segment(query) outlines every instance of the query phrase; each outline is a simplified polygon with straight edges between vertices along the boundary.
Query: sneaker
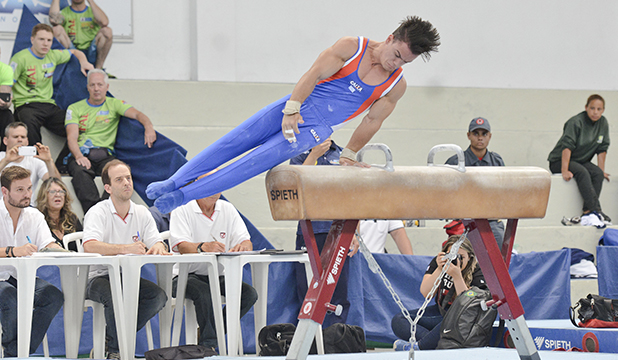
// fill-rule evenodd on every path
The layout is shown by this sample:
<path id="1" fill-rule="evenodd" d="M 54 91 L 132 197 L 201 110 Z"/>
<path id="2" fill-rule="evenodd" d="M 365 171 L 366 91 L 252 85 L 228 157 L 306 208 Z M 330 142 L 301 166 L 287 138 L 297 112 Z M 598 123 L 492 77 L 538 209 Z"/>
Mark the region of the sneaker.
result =
<path id="1" fill-rule="evenodd" d="M 568 218 L 564 216 L 562 217 L 561 223 L 565 226 L 569 226 L 576 225 L 580 224 L 581 220 L 580 217 L 576 216 L 577 217 Z"/>
<path id="2" fill-rule="evenodd" d="M 611 225 L 611 218 L 601 211 L 598 211 L 598 213 L 601 217 L 601 220 L 606 223 L 606 224 Z"/>
<path id="3" fill-rule="evenodd" d="M 411 347 L 411 346 L 410 342 L 401 339 L 397 339 L 393 344 L 393 349 L 396 351 L 410 351 Z"/>
<path id="4" fill-rule="evenodd" d="M 102 69 L 107 75 L 109 79 L 117 79 L 117 77 L 109 73 L 106 69 Z"/>
<path id="5" fill-rule="evenodd" d="M 591 212 L 587 214 L 586 214 L 581 217 L 581 225 L 584 226 L 594 226 L 600 229 L 606 228 L 606 224 L 602 221 L 600 216 L 595 212 Z"/>
<path id="6" fill-rule="evenodd" d="M 107 359 L 121 359 L 120 354 L 119 352 L 110 352 L 109 354 L 108 352 Z"/>

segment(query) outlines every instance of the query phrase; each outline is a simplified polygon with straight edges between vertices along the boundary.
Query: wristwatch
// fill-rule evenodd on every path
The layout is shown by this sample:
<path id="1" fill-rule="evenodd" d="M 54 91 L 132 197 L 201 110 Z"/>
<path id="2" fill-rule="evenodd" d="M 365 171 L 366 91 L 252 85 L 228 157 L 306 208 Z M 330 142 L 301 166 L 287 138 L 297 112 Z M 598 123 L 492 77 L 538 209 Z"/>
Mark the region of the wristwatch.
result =
<path id="1" fill-rule="evenodd" d="M 198 253 L 202 253 L 204 252 L 202 248 L 202 245 L 205 243 L 201 242 L 197 247 L 197 251 Z"/>

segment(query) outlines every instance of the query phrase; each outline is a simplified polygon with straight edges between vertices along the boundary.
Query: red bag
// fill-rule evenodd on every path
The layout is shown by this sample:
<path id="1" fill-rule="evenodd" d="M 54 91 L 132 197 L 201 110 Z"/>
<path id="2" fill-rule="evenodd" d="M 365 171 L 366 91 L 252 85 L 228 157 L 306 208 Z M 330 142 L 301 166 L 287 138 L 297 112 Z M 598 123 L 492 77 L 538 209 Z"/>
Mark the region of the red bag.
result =
<path id="1" fill-rule="evenodd" d="M 465 229 L 465 228 L 462 221 L 460 220 L 453 220 L 447 224 L 443 227 L 446 231 L 446 232 L 449 236 L 454 235 L 460 235 L 464 233 Z"/>

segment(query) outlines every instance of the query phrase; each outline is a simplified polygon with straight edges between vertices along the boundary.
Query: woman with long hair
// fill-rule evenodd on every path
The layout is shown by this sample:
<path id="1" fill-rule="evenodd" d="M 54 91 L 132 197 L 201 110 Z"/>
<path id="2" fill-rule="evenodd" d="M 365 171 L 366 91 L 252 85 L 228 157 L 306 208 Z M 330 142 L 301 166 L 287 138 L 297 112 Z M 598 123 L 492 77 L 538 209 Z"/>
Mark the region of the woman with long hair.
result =
<path id="1" fill-rule="evenodd" d="M 83 230 L 82 225 L 77 216 L 72 212 L 71 207 L 72 199 L 65 184 L 59 178 L 50 177 L 41 184 L 37 197 L 37 208 L 44 216 L 53 236 L 58 244 L 64 247 L 62 239 L 67 234 Z M 78 251 L 76 246 L 69 249 L 73 251 Z"/>
<path id="2" fill-rule="evenodd" d="M 457 296 L 466 291 L 472 286 L 476 286 L 482 289 L 487 289 L 483 275 L 477 261 L 470 241 L 466 238 L 460 246 L 457 258 L 452 262 L 440 283 L 435 295 L 436 304 L 427 306 L 424 314 L 417 324 L 416 337 L 419 349 L 424 350 L 435 349 L 440 339 L 440 326 L 444 315 Z M 424 298 L 428 295 L 447 261 L 446 255 L 450 250 L 454 243 L 460 239 L 461 235 L 451 235 L 443 245 L 442 250 L 437 256 L 432 259 L 421 282 L 420 291 Z M 410 338 L 410 324 L 402 314 L 397 314 L 392 320 L 392 328 L 395 335 L 407 342 Z M 408 311 L 414 320 L 418 309 Z"/>
<path id="3" fill-rule="evenodd" d="M 608 181 L 610 175 L 605 172 L 607 151 L 610 144 L 609 128 L 608 121 L 603 115 L 605 108 L 605 100 L 599 94 L 593 94 L 587 99 L 585 110 L 569 119 L 564 126 L 562 135 L 554 148 L 548 156 L 549 168 L 554 175 L 560 173 L 565 181 L 569 181 L 574 177 L 583 200 L 583 212 L 581 218 L 582 225 L 592 225 L 604 227 L 604 223 L 611 224 L 611 219 L 602 211 L 599 199 L 604 179 Z M 596 154 L 597 160 L 597 165 L 593 164 L 592 160 Z"/>

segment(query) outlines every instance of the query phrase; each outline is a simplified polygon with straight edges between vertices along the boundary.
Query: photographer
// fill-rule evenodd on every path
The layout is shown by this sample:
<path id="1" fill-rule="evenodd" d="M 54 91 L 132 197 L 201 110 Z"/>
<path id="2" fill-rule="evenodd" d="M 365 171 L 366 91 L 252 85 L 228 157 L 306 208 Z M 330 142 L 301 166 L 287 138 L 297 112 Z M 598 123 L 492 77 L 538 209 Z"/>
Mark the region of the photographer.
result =
<path id="1" fill-rule="evenodd" d="M 28 132 L 26 124 L 18 121 L 8 124 L 4 132 L 3 142 L 8 150 L 0 152 L 0 171 L 7 167 L 14 166 L 19 166 L 29 170 L 31 174 L 30 178 L 32 183 L 33 189 L 37 188 L 39 180 L 45 180 L 51 177 L 60 178 L 60 174 L 54 163 L 48 146 L 43 145 L 40 143 L 35 144 L 36 151 L 33 147 L 28 147 Z M 31 204 L 35 204 L 34 198 Z"/>
<path id="2" fill-rule="evenodd" d="M 458 257 L 454 260 L 441 281 L 435 295 L 436 303 L 427 307 L 416 328 L 416 337 L 419 349 L 424 350 L 435 349 L 440 339 L 440 326 L 444 315 L 456 297 L 474 285 L 485 290 L 487 287 L 483 275 L 476 259 L 469 239 L 465 239 L 459 248 Z M 421 283 L 420 291 L 425 298 L 429 293 L 447 261 L 446 255 L 450 250 L 453 244 L 459 240 L 460 235 L 451 235 L 444 244 L 440 253 L 431 260 Z M 395 350 L 409 350 L 410 344 L 406 342 L 410 339 L 410 324 L 401 313 L 393 317 L 391 324 L 394 334 L 405 341 L 397 340 L 395 344 Z M 418 309 L 409 310 L 412 320 L 417 315 Z"/>

